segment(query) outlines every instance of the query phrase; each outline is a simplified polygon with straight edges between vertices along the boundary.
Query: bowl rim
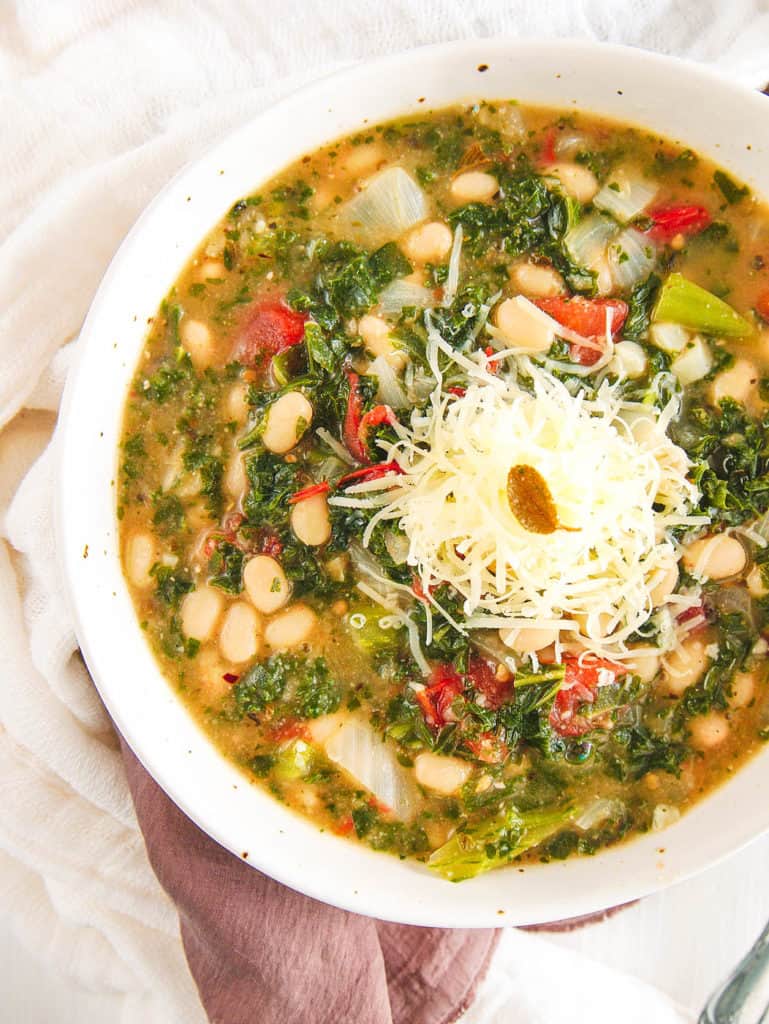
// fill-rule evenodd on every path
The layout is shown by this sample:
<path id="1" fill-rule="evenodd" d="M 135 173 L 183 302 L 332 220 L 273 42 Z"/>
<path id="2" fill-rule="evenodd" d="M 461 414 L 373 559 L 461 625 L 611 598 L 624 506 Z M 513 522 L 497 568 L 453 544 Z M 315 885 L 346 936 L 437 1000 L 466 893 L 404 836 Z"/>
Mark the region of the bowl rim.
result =
<path id="1" fill-rule="evenodd" d="M 103 583 L 121 588 L 108 557 L 99 571 L 83 571 L 88 562 L 79 516 L 88 517 L 88 488 L 94 486 L 86 453 L 103 462 L 97 441 L 87 433 L 91 426 L 86 402 L 92 369 L 112 320 L 111 307 L 123 276 L 164 209 L 206 165 L 212 165 L 220 154 L 232 152 L 253 136 L 255 126 L 288 117 L 304 103 L 317 104 L 321 96 L 342 88 L 351 91 L 406 65 L 450 59 L 508 58 L 515 52 L 529 58 L 544 51 L 556 60 L 601 54 L 672 74 L 674 69 L 696 83 L 726 91 L 737 102 L 759 111 L 767 100 L 714 69 L 679 58 L 589 40 L 492 38 L 434 44 L 393 54 L 336 71 L 313 80 L 230 133 L 178 171 L 144 210 L 112 259 L 93 300 L 81 332 L 77 361 L 66 383 L 57 433 L 58 454 L 54 514 L 57 557 L 84 658 L 113 722 L 143 765 L 169 796 L 203 831 L 238 856 L 245 845 L 232 821 L 222 822 L 218 807 L 201 805 L 195 785 L 180 776 L 178 755 L 173 762 L 156 735 L 150 742 L 140 719 L 110 681 L 119 664 L 108 637 L 110 627 L 98 630 L 99 607 L 107 593 Z M 385 856 L 327 834 L 324 839 L 356 851 L 354 856 L 329 851 L 337 876 L 293 858 L 281 835 L 287 830 L 298 844 L 316 850 L 317 829 L 252 785 L 227 762 L 241 780 L 244 792 L 258 792 L 283 814 L 268 844 L 256 848 L 249 838 L 248 863 L 299 892 L 347 910 L 407 924 L 458 927 L 477 927 L 544 922 L 589 913 L 632 900 L 704 870 L 769 830 L 769 810 L 710 835 L 694 852 L 669 870 L 659 839 L 646 844 L 650 856 L 659 855 L 659 869 L 633 881 L 623 874 L 636 858 L 622 855 L 651 837 L 641 837 L 605 851 L 591 861 L 615 868 L 595 891 L 569 897 L 556 877 L 568 877 L 578 885 L 585 872 L 576 868 L 586 857 L 528 869 L 529 878 L 546 871 L 559 893 L 550 899 L 545 884 L 535 901 L 518 914 L 514 898 L 489 896 L 488 886 L 473 891 L 476 898 L 446 899 L 446 894 L 472 890 L 480 878 L 456 888 L 417 871 L 431 891 L 425 901 L 416 900 L 410 883 L 398 897 L 401 876 L 391 868 L 402 864 Z M 154 674 L 167 691 L 166 697 L 186 714 L 208 756 L 200 755 L 205 767 L 224 759 L 188 713 L 156 666 Z M 722 812 L 729 809 L 725 783 L 687 812 L 681 822 L 708 819 L 716 802 Z M 734 777 L 753 772 L 755 792 L 760 792 L 759 754 Z M 137 625 L 122 618 L 122 626 L 135 641 Z M 262 800 L 250 800 L 270 822 L 272 817 Z M 345 869 L 353 872 L 352 888 L 343 884 Z M 117 403 L 122 408 L 126 392 L 121 388 Z M 130 648 L 146 669 L 147 662 Z M 196 243 L 185 252 L 183 265 Z"/>

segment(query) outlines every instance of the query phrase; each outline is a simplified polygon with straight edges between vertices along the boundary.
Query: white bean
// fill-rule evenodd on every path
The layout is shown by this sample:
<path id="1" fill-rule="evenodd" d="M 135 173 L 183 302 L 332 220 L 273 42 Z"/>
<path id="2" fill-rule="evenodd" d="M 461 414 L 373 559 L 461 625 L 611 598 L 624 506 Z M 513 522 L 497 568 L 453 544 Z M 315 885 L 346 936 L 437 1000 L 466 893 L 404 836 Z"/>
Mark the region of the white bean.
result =
<path id="1" fill-rule="evenodd" d="M 217 626 L 224 604 L 224 600 L 220 591 L 208 586 L 203 586 L 185 595 L 181 607 L 181 624 L 183 633 L 187 636 L 202 642 L 208 640 Z"/>
<path id="2" fill-rule="evenodd" d="M 682 643 L 681 648 L 666 657 L 664 667 L 667 691 L 673 695 L 678 696 L 684 692 L 689 686 L 697 682 L 708 667 L 710 660 L 706 652 L 707 645 L 704 639 L 697 637 L 691 637 Z"/>
<path id="3" fill-rule="evenodd" d="M 407 257 L 417 263 L 438 262 L 448 254 L 452 246 L 453 236 L 449 226 L 439 221 L 435 221 L 416 227 L 403 240 L 402 247 Z"/>
<path id="4" fill-rule="evenodd" d="M 559 635 L 558 630 L 553 629 L 527 628 L 516 628 L 514 629 L 500 629 L 499 634 L 501 641 L 507 646 L 519 653 L 527 653 L 539 651 L 555 642 Z"/>
<path id="5" fill-rule="evenodd" d="M 189 354 L 195 368 L 199 370 L 207 368 L 214 359 L 214 348 L 213 337 L 208 326 L 201 321 L 184 317 L 180 326 L 180 334 L 183 347 Z"/>
<path id="6" fill-rule="evenodd" d="M 224 264 L 218 260 L 206 259 L 195 270 L 194 275 L 197 281 L 203 282 L 213 279 L 217 280 L 224 279 L 227 273 Z"/>
<path id="7" fill-rule="evenodd" d="M 609 364 L 609 370 L 624 379 L 635 379 L 642 376 L 646 371 L 648 361 L 642 346 L 630 340 L 622 340 L 615 345 L 614 354 Z"/>
<path id="8" fill-rule="evenodd" d="M 511 346 L 524 348 L 536 352 L 547 352 L 554 340 L 554 331 L 552 321 L 545 313 L 527 303 L 524 299 L 508 298 L 499 303 L 495 310 L 494 319 L 497 327 L 504 335 L 506 340 Z"/>
<path id="9" fill-rule="evenodd" d="M 141 531 L 132 534 L 127 541 L 125 554 L 126 572 L 131 583 L 137 588 L 146 589 L 152 585 L 153 579 L 149 573 L 157 559 L 157 549 L 154 537 L 148 533 Z"/>
<path id="10" fill-rule="evenodd" d="M 250 660 L 258 654 L 261 648 L 261 623 L 259 617 L 253 607 L 245 602 L 239 601 L 230 605 L 225 615 L 219 634 L 219 648 L 222 655 L 227 661 L 237 664 Z"/>
<path id="11" fill-rule="evenodd" d="M 756 683 L 755 672 L 737 672 L 732 681 L 729 699 L 729 705 L 733 708 L 740 708 L 748 706 L 754 699 Z"/>
<path id="12" fill-rule="evenodd" d="M 370 314 L 365 314 L 358 323 L 358 333 L 363 341 L 366 351 L 375 357 L 380 356 L 390 357 L 394 354 L 402 356 L 390 338 L 390 327 L 383 318 Z"/>
<path id="13" fill-rule="evenodd" d="M 684 550 L 682 561 L 687 571 L 697 576 L 717 580 L 725 579 L 739 574 L 744 570 L 747 560 L 745 549 L 737 539 L 725 533 L 696 540 Z"/>
<path id="14" fill-rule="evenodd" d="M 528 296 L 543 297 L 553 297 L 563 293 L 565 289 L 563 279 L 560 273 L 552 267 L 528 262 L 521 262 L 513 265 L 509 270 L 509 277 L 512 284 L 520 292 Z"/>
<path id="15" fill-rule="evenodd" d="M 311 608 L 302 604 L 295 604 L 278 615 L 269 622 L 265 631 L 265 638 L 269 646 L 273 649 L 288 649 L 304 643 L 311 635 L 317 624 L 317 617 Z"/>
<path id="16" fill-rule="evenodd" d="M 587 637 L 593 640 L 599 640 L 604 638 L 610 633 L 612 621 L 612 617 L 610 613 L 606 612 L 594 612 L 588 615 L 575 615 L 574 620 L 578 625 L 583 636 Z"/>
<path id="17" fill-rule="evenodd" d="M 480 171 L 468 171 L 458 175 L 453 181 L 450 189 L 452 198 L 459 203 L 478 202 L 486 202 L 493 198 L 499 189 L 499 183 L 493 175 Z"/>
<path id="18" fill-rule="evenodd" d="M 758 369 L 750 360 L 743 358 L 738 358 L 731 367 L 724 370 L 717 375 L 711 386 L 711 395 L 714 403 L 718 403 L 721 399 L 729 397 L 744 404 L 754 391 L 760 375 Z"/>
<path id="19" fill-rule="evenodd" d="M 449 795 L 457 792 L 467 780 L 472 772 L 472 766 L 466 761 L 455 757 L 439 755 L 429 752 L 423 752 L 416 757 L 414 763 L 415 776 L 418 783 L 423 786 L 445 795 Z"/>
<path id="20" fill-rule="evenodd" d="M 261 612 L 268 615 L 274 613 L 285 605 L 290 595 L 290 587 L 283 569 L 275 559 L 267 555 L 258 555 L 251 558 L 245 566 L 243 573 L 243 581 L 246 592 L 254 606 Z"/>
<path id="21" fill-rule="evenodd" d="M 230 457 L 224 477 L 224 486 L 227 493 L 234 499 L 239 499 L 243 494 L 246 488 L 247 481 L 244 462 L 243 458 L 239 452 L 236 452 Z"/>
<path id="22" fill-rule="evenodd" d="M 699 749 L 710 749 L 719 745 L 727 739 L 730 727 L 729 722 L 723 714 L 715 711 L 693 718 L 690 723 L 691 738 L 693 745 Z"/>
<path id="23" fill-rule="evenodd" d="M 599 184 L 595 176 L 587 167 L 574 163 L 561 162 L 547 168 L 545 174 L 557 178 L 565 192 L 583 204 L 591 201 L 599 190 Z"/>
<path id="24" fill-rule="evenodd" d="M 307 728 L 313 742 L 318 745 L 322 745 L 342 727 L 349 718 L 346 714 L 337 712 L 337 713 L 324 715 L 307 723 Z"/>
<path id="25" fill-rule="evenodd" d="M 650 682 L 655 678 L 659 671 L 661 663 L 659 651 L 647 648 L 647 649 L 640 648 L 634 653 L 632 657 L 623 661 L 623 663 L 633 675 L 638 676 L 644 684 Z"/>
<path id="26" fill-rule="evenodd" d="M 262 440 L 267 449 L 277 454 L 284 454 L 294 447 L 312 422 L 313 410 L 311 403 L 300 391 L 289 391 L 279 398 L 268 408 L 266 424 Z"/>
<path id="27" fill-rule="evenodd" d="M 650 591 L 650 595 L 653 607 L 656 608 L 663 604 L 674 591 L 677 585 L 679 578 L 679 569 L 677 563 L 674 563 L 666 570 L 662 574 Z"/>
<path id="28" fill-rule="evenodd" d="M 327 500 L 325 494 L 317 494 L 298 502 L 292 507 L 290 517 L 290 524 L 294 533 L 299 540 L 307 545 L 318 546 L 326 543 L 331 535 L 331 525 Z"/>
<path id="29" fill-rule="evenodd" d="M 351 176 L 363 175 L 372 172 L 384 159 L 386 155 L 383 146 L 378 142 L 357 145 L 350 149 L 343 158 L 340 166 L 342 171 Z"/>
<path id="30" fill-rule="evenodd" d="M 229 419 L 239 424 L 244 423 L 248 417 L 249 409 L 247 398 L 248 389 L 246 383 L 238 383 L 231 388 L 226 399 L 225 411 Z"/>

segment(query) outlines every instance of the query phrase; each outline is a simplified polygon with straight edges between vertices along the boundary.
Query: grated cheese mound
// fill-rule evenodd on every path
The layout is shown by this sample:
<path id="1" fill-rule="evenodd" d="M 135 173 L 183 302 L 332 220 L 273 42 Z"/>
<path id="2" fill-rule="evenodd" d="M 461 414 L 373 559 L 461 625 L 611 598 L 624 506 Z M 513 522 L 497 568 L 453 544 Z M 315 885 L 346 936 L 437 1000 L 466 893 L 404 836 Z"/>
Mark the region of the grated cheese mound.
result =
<path id="1" fill-rule="evenodd" d="M 664 430 L 677 409 L 673 403 L 664 410 L 623 402 L 616 389 L 605 382 L 594 399 L 573 395 L 550 373 L 528 362 L 534 394 L 477 366 L 464 395 L 443 394 L 436 358 L 433 365 L 437 383 L 426 411 L 413 411 L 409 428 L 400 431 L 400 439 L 386 448 L 385 459 L 398 461 L 405 475 L 376 482 L 379 493 L 361 493 L 350 501 L 377 508 L 366 535 L 382 520 L 397 521 L 409 539 L 407 559 L 425 590 L 439 582 L 448 582 L 464 597 L 465 628 L 549 628 L 569 632 L 593 651 L 624 652 L 624 641 L 647 619 L 652 607 L 650 591 L 679 556 L 669 530 L 676 525 L 702 525 L 707 519 L 690 514 L 700 495 L 686 475 L 690 467 L 686 454 L 669 439 Z M 507 496 L 507 476 L 513 464 L 533 466 L 548 484 L 563 528 L 547 535 L 527 531 L 512 513 Z"/>

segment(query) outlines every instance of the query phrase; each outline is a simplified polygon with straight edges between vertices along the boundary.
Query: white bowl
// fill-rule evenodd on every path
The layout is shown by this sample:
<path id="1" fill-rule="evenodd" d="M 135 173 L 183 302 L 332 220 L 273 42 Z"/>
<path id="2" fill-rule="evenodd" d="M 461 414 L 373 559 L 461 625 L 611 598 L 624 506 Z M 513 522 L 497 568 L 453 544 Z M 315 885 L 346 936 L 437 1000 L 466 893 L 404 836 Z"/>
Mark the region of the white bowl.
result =
<path id="1" fill-rule="evenodd" d="M 124 398 L 145 339 L 146 324 L 200 240 L 238 197 L 254 190 L 286 164 L 335 137 L 390 118 L 476 98 L 519 98 L 522 102 L 591 111 L 638 124 L 710 156 L 760 192 L 769 193 L 769 166 L 764 139 L 769 138 L 769 101 L 692 64 L 636 50 L 574 41 L 475 40 L 415 50 L 356 67 L 310 85 L 260 116 L 180 173 L 156 198 L 127 237 L 102 282 L 81 334 L 79 366 L 69 379 L 64 404 L 58 488 L 57 540 L 85 658 L 104 702 L 127 742 L 170 797 L 211 837 L 270 876 L 313 897 L 356 912 L 405 923 L 438 926 L 490 926 L 542 922 L 585 914 L 639 897 L 700 871 L 769 828 L 769 749 L 755 758 L 738 774 L 663 833 L 646 835 L 595 856 L 528 868 L 501 870 L 455 886 L 418 866 L 319 831 L 252 784 L 219 753 L 195 723 L 161 675 L 139 627 L 119 563 L 115 507 L 116 456 Z"/>

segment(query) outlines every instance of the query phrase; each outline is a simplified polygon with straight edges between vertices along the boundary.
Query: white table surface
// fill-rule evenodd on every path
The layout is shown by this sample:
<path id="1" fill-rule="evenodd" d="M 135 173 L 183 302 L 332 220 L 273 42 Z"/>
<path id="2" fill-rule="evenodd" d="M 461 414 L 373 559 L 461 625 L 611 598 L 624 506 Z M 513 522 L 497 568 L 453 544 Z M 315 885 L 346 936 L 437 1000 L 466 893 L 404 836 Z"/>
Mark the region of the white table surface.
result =
<path id="1" fill-rule="evenodd" d="M 750 946 L 769 916 L 769 837 L 765 837 L 699 877 L 646 899 L 604 921 L 567 933 L 546 935 L 547 940 L 576 950 L 661 988 L 682 1005 L 698 1012 L 707 995 Z M 21 947 L 0 918 L 0 1022 L 7 1024 L 111 1024 L 119 1018 L 118 997 L 73 986 L 66 979 L 42 969 L 34 955 Z"/>

